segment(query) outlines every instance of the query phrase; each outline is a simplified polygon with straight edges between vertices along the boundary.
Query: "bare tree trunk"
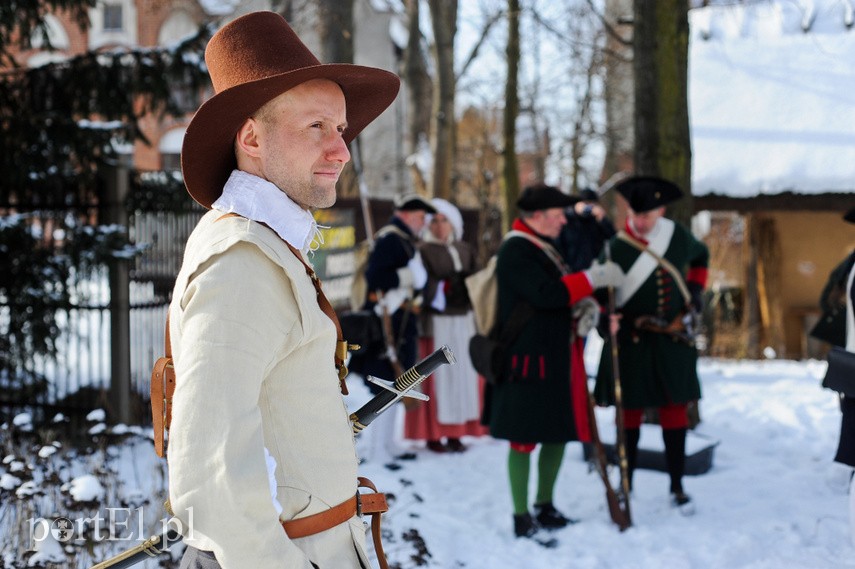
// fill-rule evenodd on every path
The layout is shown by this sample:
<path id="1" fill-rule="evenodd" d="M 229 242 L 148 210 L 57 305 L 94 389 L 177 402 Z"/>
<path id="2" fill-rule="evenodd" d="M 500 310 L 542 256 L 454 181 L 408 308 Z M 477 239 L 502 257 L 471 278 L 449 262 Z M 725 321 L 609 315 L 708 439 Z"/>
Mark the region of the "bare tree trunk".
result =
<path id="1" fill-rule="evenodd" d="M 505 100 L 505 107 L 503 117 L 503 136 L 504 140 L 503 157 L 504 216 L 503 221 L 503 231 L 508 230 L 511 220 L 517 216 L 516 202 L 520 192 L 519 170 L 517 161 L 515 140 L 516 134 L 516 120 L 519 113 L 518 78 L 520 55 L 520 34 L 519 27 L 520 5 L 519 0 L 508 0 L 508 41 L 506 53 L 507 65 L 507 74 Z"/>
<path id="2" fill-rule="evenodd" d="M 320 58 L 322 62 L 354 63 L 354 0 L 317 0 L 317 7 L 318 17 L 317 24 L 321 47 Z M 340 196 L 351 197 L 358 195 L 358 183 L 352 166 L 348 166 L 342 173 L 338 184 Z"/>
<path id="3" fill-rule="evenodd" d="M 452 178 L 455 152 L 456 125 L 455 116 L 455 100 L 456 80 L 454 68 L 454 41 L 457 30 L 458 0 L 429 0 L 430 9 L 435 41 L 434 47 L 437 72 L 437 79 L 434 85 L 432 145 L 434 164 L 432 185 L 434 196 L 451 200 L 454 182 Z"/>
<path id="4" fill-rule="evenodd" d="M 746 354 L 748 358 L 757 359 L 760 354 L 760 341 L 762 324 L 760 315 L 758 283 L 758 252 L 756 238 L 756 214 L 747 214 L 745 218 L 745 237 L 743 242 L 744 256 L 746 260 L 745 291 L 743 314 L 744 332 L 746 340 Z"/>
<path id="5" fill-rule="evenodd" d="M 419 144 L 422 139 L 427 140 L 430 132 L 432 91 L 431 79 L 427 71 L 426 55 L 422 48 L 422 36 L 420 26 L 420 0 L 406 0 L 406 5 L 408 28 L 409 33 L 407 46 L 404 53 L 402 74 L 407 91 L 407 107 L 409 123 L 409 137 L 407 141 L 406 155 L 413 155 L 419 148 Z"/>
<path id="6" fill-rule="evenodd" d="M 675 182 L 685 191 L 687 197 L 670 207 L 669 215 L 685 224 L 690 222 L 693 207 L 691 197 L 691 152 L 688 110 L 688 5 L 685 0 L 659 0 L 655 2 L 635 0 L 634 9 L 635 138 L 635 161 L 636 173 L 660 176 Z"/>
<path id="7" fill-rule="evenodd" d="M 605 155 L 601 181 L 605 180 L 618 171 L 630 172 L 634 170 L 633 155 L 635 145 L 634 138 L 634 94 L 632 40 L 629 26 L 627 22 L 633 11 L 632 0 L 606 0 L 605 7 L 606 45 L 603 53 L 605 70 L 604 93 L 606 104 L 606 112 Z M 612 203 L 614 193 L 608 192 L 605 199 Z"/>

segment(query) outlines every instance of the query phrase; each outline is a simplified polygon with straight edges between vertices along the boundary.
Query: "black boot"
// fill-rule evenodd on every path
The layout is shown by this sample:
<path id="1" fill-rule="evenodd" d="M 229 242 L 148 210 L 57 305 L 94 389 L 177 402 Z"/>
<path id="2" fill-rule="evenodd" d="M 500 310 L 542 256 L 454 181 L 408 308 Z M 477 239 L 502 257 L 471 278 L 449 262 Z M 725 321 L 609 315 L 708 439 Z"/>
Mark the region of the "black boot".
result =
<path id="1" fill-rule="evenodd" d="M 530 513 L 527 513 L 521 514 L 514 514 L 514 530 L 516 537 L 527 537 L 525 538 L 533 537 L 538 530 Z"/>
<path id="2" fill-rule="evenodd" d="M 685 457 L 685 444 L 687 429 L 681 428 L 677 429 L 663 429 L 663 439 L 665 447 L 666 462 L 670 479 L 671 504 L 678 507 L 683 515 L 690 515 L 694 513 L 694 507 L 691 501 L 691 497 L 684 492 L 682 485 L 682 478 L 684 473 Z"/>
<path id="3" fill-rule="evenodd" d="M 579 521 L 565 516 L 555 508 L 552 502 L 547 502 L 542 504 L 535 504 L 535 517 L 539 525 L 546 529 L 559 529 L 578 522 Z"/>
<path id="4" fill-rule="evenodd" d="M 625 437 L 625 448 L 628 467 L 629 488 L 632 490 L 632 484 L 634 471 L 636 467 L 638 450 L 638 445 L 640 437 L 640 428 L 629 428 L 624 429 Z"/>

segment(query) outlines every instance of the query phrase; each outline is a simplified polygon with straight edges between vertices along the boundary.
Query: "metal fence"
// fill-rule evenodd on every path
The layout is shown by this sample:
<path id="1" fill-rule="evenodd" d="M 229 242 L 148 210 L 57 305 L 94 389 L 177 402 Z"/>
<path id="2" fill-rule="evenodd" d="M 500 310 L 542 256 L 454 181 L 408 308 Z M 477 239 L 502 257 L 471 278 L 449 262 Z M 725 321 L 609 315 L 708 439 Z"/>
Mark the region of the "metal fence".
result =
<path id="1" fill-rule="evenodd" d="M 99 197 L 83 206 L 32 209 L 27 213 L 30 223 L 41 228 L 46 240 L 62 239 L 61 226 L 71 218 L 93 227 L 119 221 L 127 230 L 128 241 L 145 249 L 133 258 L 96 266 L 86 271 L 74 271 L 69 288 L 73 291 L 68 303 L 55 306 L 56 333 L 49 356 L 36 357 L 27 362 L 23 381 L 30 377 L 44 379 L 41 389 L 24 387 L 15 397 L 7 386 L 10 378 L 0 371 L 0 410 L 10 414 L 22 409 L 41 409 L 43 413 L 84 411 L 98 406 L 113 410 L 130 407 L 130 421 L 149 421 L 148 400 L 150 376 L 153 362 L 164 353 L 164 324 L 175 278 L 180 268 L 186 241 L 204 211 L 188 197 L 180 179 L 171 173 L 118 170 L 103 184 L 109 189 L 96 192 Z M 353 268 L 352 255 L 362 227 L 358 201 L 341 199 L 334 209 L 326 210 L 318 221 L 324 226 L 325 245 L 311 259 L 324 280 L 327 293 L 338 308 L 346 308 Z M 391 202 L 372 201 L 373 217 L 382 223 L 391 212 Z M 0 333 L 8 329 L 10 307 L 0 295 Z M 124 198 L 111 200 L 109 187 L 125 186 Z M 472 227 L 479 227 L 478 211 L 464 211 Z M 117 385 L 125 391 L 126 406 L 115 397 Z M 0 218 L 20 209 L 0 206 Z M 470 238 L 480 236 L 484 231 L 470 231 Z M 121 212 L 116 212 L 116 202 L 121 201 Z M 123 303 L 116 304 L 117 297 L 123 297 Z"/>
<path id="2" fill-rule="evenodd" d="M 152 363 L 163 353 L 165 317 L 173 283 L 181 263 L 184 243 L 204 210 L 187 198 L 179 179 L 169 173 L 144 173 L 122 170 L 117 173 L 129 189 L 123 216 L 129 242 L 145 249 L 133 259 L 71 271 L 67 284 L 68 298 L 52 307 L 56 331 L 50 337 L 52 346 L 47 355 L 28 357 L 15 371 L 0 373 L 0 405 L 7 414 L 29 409 L 44 413 L 84 411 L 97 406 L 110 408 L 110 390 L 115 374 L 114 353 L 125 353 L 129 360 L 133 420 L 145 420 Z M 27 209 L 19 204 L 0 206 L 2 217 L 19 216 L 26 218 L 28 232 L 41 236 L 40 241 L 46 248 L 61 250 L 68 233 L 65 229 L 70 223 L 94 227 L 112 222 L 108 194 L 99 189 L 95 194 L 102 197 L 61 207 L 44 205 Z M 116 271 L 123 272 L 127 290 L 128 334 L 113 330 L 114 316 L 111 309 L 115 295 L 111 293 Z M 8 333 L 12 311 L 28 310 L 8 296 L 0 298 L 0 332 Z M 3 270 L 13 270 L 13 260 L 21 251 L 6 250 Z M 128 344 L 117 351 L 117 342 Z"/>

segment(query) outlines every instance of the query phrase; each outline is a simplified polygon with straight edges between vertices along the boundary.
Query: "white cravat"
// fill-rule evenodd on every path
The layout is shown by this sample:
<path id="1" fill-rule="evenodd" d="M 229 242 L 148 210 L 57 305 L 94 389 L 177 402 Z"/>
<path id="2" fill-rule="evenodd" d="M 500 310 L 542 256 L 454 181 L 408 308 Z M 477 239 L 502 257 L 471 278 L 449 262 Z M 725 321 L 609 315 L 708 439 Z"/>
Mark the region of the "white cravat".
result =
<path id="1" fill-rule="evenodd" d="M 236 213 L 251 220 L 264 223 L 272 229 L 283 239 L 296 248 L 304 252 L 316 249 L 323 241 L 317 225 L 311 213 L 297 204 L 274 184 L 255 175 L 239 170 L 233 170 L 224 187 L 222 195 L 211 205 L 212 209 L 228 213 Z"/>

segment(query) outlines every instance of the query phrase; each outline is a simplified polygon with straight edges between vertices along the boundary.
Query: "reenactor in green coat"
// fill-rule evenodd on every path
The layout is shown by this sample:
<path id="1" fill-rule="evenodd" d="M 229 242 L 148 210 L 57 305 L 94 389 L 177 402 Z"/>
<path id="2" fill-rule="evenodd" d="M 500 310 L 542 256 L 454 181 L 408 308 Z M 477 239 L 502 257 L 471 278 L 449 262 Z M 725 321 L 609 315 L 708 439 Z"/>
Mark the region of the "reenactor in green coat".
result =
<path id="1" fill-rule="evenodd" d="M 615 305 L 620 318 L 620 329 L 616 331 L 626 449 L 630 480 L 636 461 L 642 419 L 645 408 L 658 408 L 664 443 L 672 503 L 685 514 L 693 513 L 691 500 L 682 487 L 685 459 L 685 444 L 688 425 L 687 405 L 702 397 L 696 368 L 697 352 L 693 339 L 693 316 L 701 312 L 701 293 L 706 286 L 709 255 L 708 248 L 681 225 L 664 217 L 665 205 L 682 198 L 682 191 L 672 182 L 660 178 L 636 176 L 622 181 L 615 188 L 628 202 L 629 210 L 625 228 L 610 240 L 611 259 L 620 266 L 625 275 L 623 282 L 615 289 Z M 611 338 L 607 336 L 600 361 L 595 392 L 598 404 L 609 405 L 615 404 L 614 377 L 611 353 Z"/>
<path id="2" fill-rule="evenodd" d="M 539 185 L 525 188 L 517 203 L 520 212 L 498 253 L 496 271 L 498 290 L 498 321 L 501 328 L 511 328 L 510 321 L 517 320 L 522 323 L 521 330 L 506 346 L 504 373 L 498 382 L 485 390 L 484 419 L 493 437 L 510 441 L 508 468 L 514 511 L 514 532 L 519 537 L 533 537 L 539 528 L 556 529 L 574 522 L 553 506 L 553 492 L 567 441 L 588 440 L 587 389 L 581 338 L 571 343 L 574 326 L 573 308 L 578 301 L 591 295 L 594 289 L 618 282 L 622 275 L 615 263 L 594 264 L 589 270 L 571 274 L 552 242 L 566 222 L 564 210 L 576 200 L 551 186 Z M 530 455 L 539 444 L 537 486 L 533 517 L 529 511 L 528 496 Z"/>

